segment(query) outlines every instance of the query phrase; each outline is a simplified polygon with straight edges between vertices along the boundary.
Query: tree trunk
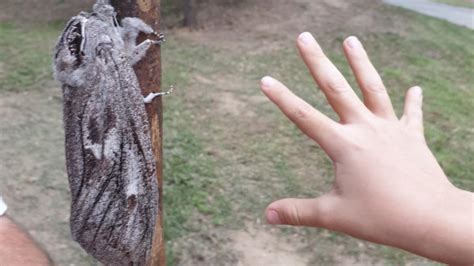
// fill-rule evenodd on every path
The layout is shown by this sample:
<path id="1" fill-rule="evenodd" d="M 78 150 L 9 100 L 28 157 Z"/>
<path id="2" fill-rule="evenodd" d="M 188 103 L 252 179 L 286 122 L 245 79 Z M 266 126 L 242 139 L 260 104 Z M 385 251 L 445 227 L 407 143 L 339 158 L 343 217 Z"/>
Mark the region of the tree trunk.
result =
<path id="1" fill-rule="evenodd" d="M 156 168 L 159 188 L 159 209 L 155 231 L 151 255 L 148 259 L 148 265 L 153 266 L 166 266 L 165 253 L 165 245 L 164 241 L 162 200 L 163 194 L 162 190 L 163 186 L 163 169 L 162 136 L 162 102 L 160 96 L 151 103 L 146 105 L 147 112 L 150 125 L 152 144 L 157 166 Z M 120 0 L 111 0 L 111 4 L 115 7 L 119 19 L 125 17 L 139 17 L 148 24 L 152 26 L 155 32 L 160 32 L 160 0 L 130 0 L 126 1 Z M 134 68 L 138 78 L 143 95 L 147 95 L 151 92 L 161 92 L 161 51 L 159 45 L 149 49 L 147 56 L 138 63 Z M 156 38 L 142 34 L 138 38 L 137 42 L 141 42 L 147 38 Z"/>
<path id="2" fill-rule="evenodd" d="M 188 27 L 194 27 L 197 25 L 196 10 L 196 0 L 184 0 L 183 7 L 183 16 L 184 14 L 183 26 Z"/>

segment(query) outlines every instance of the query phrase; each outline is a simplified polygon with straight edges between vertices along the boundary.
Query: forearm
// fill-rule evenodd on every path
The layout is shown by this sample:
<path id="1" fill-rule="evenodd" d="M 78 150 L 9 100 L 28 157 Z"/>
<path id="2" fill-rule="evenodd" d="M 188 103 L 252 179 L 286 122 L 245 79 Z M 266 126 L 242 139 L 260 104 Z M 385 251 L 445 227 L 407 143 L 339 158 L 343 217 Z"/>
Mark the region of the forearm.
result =
<path id="1" fill-rule="evenodd" d="M 1 264 L 6 266 L 23 265 L 36 265 L 40 266 L 47 265 L 52 265 L 48 257 L 38 246 L 30 236 L 22 230 L 9 218 L 5 216 L 0 216 L 0 260 Z"/>

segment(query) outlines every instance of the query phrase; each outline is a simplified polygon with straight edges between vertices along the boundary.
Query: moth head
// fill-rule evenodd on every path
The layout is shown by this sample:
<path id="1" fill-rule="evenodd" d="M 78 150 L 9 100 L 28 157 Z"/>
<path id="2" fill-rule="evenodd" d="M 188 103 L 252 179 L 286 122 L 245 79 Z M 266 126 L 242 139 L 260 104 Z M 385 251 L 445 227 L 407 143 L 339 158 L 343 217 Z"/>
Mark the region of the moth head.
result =
<path id="1" fill-rule="evenodd" d="M 99 0 L 95 3 L 93 7 L 93 11 L 98 14 L 107 16 L 111 17 L 115 16 L 115 11 L 113 7 L 110 4 L 108 0 Z"/>
<path id="2" fill-rule="evenodd" d="M 80 67 L 82 63 L 84 58 L 83 45 L 84 39 L 83 26 L 88 17 L 83 16 L 82 14 L 71 19 L 64 30 L 57 43 L 55 51 L 54 65 L 55 75 L 56 79 L 62 82 L 67 77 L 67 73 L 69 73 Z"/>

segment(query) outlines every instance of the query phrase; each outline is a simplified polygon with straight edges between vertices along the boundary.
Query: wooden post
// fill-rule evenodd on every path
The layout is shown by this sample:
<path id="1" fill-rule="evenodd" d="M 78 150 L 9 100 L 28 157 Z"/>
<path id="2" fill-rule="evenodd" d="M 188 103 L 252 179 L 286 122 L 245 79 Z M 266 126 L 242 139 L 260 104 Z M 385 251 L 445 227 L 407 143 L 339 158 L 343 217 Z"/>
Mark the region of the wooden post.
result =
<path id="1" fill-rule="evenodd" d="M 153 149 L 157 164 L 157 175 L 159 187 L 159 208 L 158 217 L 155 229 L 152 252 L 151 256 L 148 260 L 150 266 L 166 266 L 165 251 L 165 244 L 164 240 L 162 199 L 163 177 L 162 128 L 162 107 L 161 96 L 154 100 L 152 104 L 146 104 L 147 112 L 150 123 L 151 134 Z M 160 32 L 160 0 L 111 0 L 111 4 L 115 7 L 119 19 L 126 17 L 139 17 L 154 28 L 155 32 Z M 143 95 L 147 95 L 151 92 L 161 92 L 161 51 L 159 46 L 150 48 L 145 58 L 134 67 L 136 72 Z M 155 36 L 146 36 L 142 33 L 137 40 L 139 43 L 147 38 L 155 38 Z"/>

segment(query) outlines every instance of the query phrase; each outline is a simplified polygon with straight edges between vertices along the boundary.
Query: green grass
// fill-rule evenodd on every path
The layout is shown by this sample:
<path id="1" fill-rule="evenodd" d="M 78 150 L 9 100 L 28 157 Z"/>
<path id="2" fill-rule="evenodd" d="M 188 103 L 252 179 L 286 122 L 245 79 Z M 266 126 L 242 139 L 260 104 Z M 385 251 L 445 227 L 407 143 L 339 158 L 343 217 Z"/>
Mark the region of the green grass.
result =
<path id="1" fill-rule="evenodd" d="M 433 1 L 437 2 L 450 5 L 457 6 L 461 7 L 474 8 L 474 1 L 470 0 L 435 0 Z"/>
<path id="2" fill-rule="evenodd" d="M 199 66 L 198 62 L 212 60 L 212 55 L 199 47 L 187 46 L 182 46 L 170 40 L 164 50 L 164 70 L 164 86 L 175 85 L 175 92 L 164 100 L 164 157 L 165 161 L 164 176 L 164 203 L 165 239 L 168 244 L 166 251 L 168 265 L 175 265 L 175 256 L 171 243 L 175 240 L 190 233 L 202 231 L 202 224 L 198 221 L 204 218 L 210 225 L 219 226 L 226 222 L 230 212 L 230 202 L 219 190 L 222 185 L 223 180 L 219 179 L 216 172 L 219 163 L 206 149 L 204 136 L 205 132 L 201 130 L 196 130 L 196 125 L 192 122 L 196 112 L 199 113 L 199 107 L 193 106 L 182 97 L 191 81 L 190 69 L 195 69 Z M 167 58 L 171 58 L 176 61 L 168 67 Z M 199 68 L 205 72 L 204 67 Z"/>
<path id="3" fill-rule="evenodd" d="M 186 70 L 182 68 L 180 64 L 175 64 L 166 71 L 164 76 L 165 82 L 170 81 L 177 86 L 174 94 L 165 100 L 164 129 L 164 154 L 165 162 L 164 183 L 165 225 L 165 240 L 173 240 L 190 231 L 186 222 L 196 211 L 208 217 L 213 224 L 222 224 L 229 208 L 228 203 L 220 193 L 210 193 L 221 185 L 216 175 L 216 161 L 205 149 L 204 141 L 202 136 L 204 132 L 196 131 L 194 125 L 188 121 L 193 120 L 193 109 L 182 108 L 186 105 L 179 95 L 184 92 L 190 79 Z M 204 54 L 193 53 L 193 48 L 189 46 L 186 51 L 180 50 L 184 47 L 177 47 L 172 49 L 176 60 L 187 58 L 191 54 L 195 54 L 195 59 L 208 57 Z"/>
<path id="4" fill-rule="evenodd" d="M 201 142 L 197 136 L 187 129 L 185 124 L 181 124 L 180 128 L 172 128 L 167 131 L 164 145 L 165 151 L 165 169 L 164 174 L 165 178 L 164 187 L 165 237 L 165 241 L 171 241 L 185 235 L 190 232 L 198 231 L 195 222 L 191 220 L 198 217 L 194 214 L 197 212 L 208 219 L 211 224 L 219 225 L 223 223 L 229 212 L 229 204 L 226 198 L 215 192 L 215 188 L 219 187 L 217 178 L 214 171 L 215 163 L 210 156 L 204 152 Z M 167 260 L 169 265 L 174 265 L 174 256 L 172 247 L 168 245 L 167 252 Z M 171 122 L 165 122 L 166 126 Z"/>
<path id="5" fill-rule="evenodd" d="M 29 25 L 22 28 L 12 24 L 0 23 L 0 60 L 1 64 L 0 73 L 0 91 L 22 91 L 30 89 L 39 89 L 46 84 L 46 81 L 50 80 L 52 71 L 51 64 L 51 55 L 60 27 L 57 25 Z"/>

